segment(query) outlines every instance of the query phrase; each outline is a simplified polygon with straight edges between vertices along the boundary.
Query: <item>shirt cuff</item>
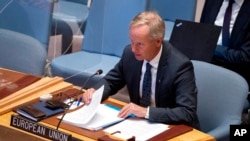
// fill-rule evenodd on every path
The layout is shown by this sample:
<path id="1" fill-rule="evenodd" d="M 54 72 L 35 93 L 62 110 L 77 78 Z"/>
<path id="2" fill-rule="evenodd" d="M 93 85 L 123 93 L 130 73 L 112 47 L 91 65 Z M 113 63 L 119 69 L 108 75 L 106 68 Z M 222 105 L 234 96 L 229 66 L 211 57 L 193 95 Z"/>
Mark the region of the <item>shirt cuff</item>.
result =
<path id="1" fill-rule="evenodd" d="M 145 114 L 145 119 L 149 119 L 149 107 L 147 107 L 146 116 Z"/>

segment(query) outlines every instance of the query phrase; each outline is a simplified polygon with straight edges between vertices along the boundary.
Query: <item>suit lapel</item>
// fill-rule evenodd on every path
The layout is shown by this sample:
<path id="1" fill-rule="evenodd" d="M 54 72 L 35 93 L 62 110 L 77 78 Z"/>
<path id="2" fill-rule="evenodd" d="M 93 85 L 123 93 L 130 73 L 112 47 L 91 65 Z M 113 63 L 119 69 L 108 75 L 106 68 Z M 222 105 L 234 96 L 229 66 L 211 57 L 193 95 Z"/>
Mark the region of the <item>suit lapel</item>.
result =
<path id="1" fill-rule="evenodd" d="M 211 10 L 210 13 L 211 11 L 211 16 L 208 16 L 212 18 L 209 20 L 214 22 L 215 21 L 220 10 L 220 6 L 221 7 L 224 0 L 216 0 L 212 1 L 215 2 L 211 4 L 214 6 L 209 6 L 215 9 L 211 9 Z"/>
<path id="2" fill-rule="evenodd" d="M 249 0 L 245 0 L 242 6 L 243 6 L 239 12 L 238 16 L 235 22 L 235 25 L 234 25 L 230 40 L 237 40 L 238 37 L 241 38 L 237 35 L 239 35 L 239 32 L 247 32 L 246 29 L 248 24 L 249 26 L 250 18 L 250 2 Z"/>
<path id="3" fill-rule="evenodd" d="M 142 66 L 143 62 L 144 61 L 135 61 L 134 68 L 133 73 L 132 71 L 134 80 L 132 83 L 134 84 L 132 85 L 134 94 L 131 95 L 135 97 L 132 99 L 136 100 L 132 102 L 139 103 L 140 103 L 140 96 L 139 91 L 140 87 L 141 71 Z"/>
<path id="4" fill-rule="evenodd" d="M 155 99 L 156 105 L 157 106 L 158 101 L 161 89 L 161 86 L 162 82 L 161 84 L 162 79 L 166 77 L 167 76 L 163 76 L 167 73 L 163 73 L 167 71 L 167 63 L 168 53 L 171 48 L 170 46 L 169 48 L 165 42 L 163 44 L 162 52 L 158 66 L 156 81 L 155 95 Z"/>

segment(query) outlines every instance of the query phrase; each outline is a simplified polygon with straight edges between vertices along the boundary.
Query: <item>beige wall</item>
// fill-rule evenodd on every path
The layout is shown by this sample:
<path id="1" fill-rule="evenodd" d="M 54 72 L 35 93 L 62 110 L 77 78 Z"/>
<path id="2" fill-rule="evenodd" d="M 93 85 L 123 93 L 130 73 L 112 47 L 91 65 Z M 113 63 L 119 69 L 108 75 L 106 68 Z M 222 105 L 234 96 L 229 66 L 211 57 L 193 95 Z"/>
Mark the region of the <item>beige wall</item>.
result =
<path id="1" fill-rule="evenodd" d="M 196 14 L 195 21 L 199 21 L 200 19 L 201 13 L 204 3 L 205 0 L 197 0 Z"/>

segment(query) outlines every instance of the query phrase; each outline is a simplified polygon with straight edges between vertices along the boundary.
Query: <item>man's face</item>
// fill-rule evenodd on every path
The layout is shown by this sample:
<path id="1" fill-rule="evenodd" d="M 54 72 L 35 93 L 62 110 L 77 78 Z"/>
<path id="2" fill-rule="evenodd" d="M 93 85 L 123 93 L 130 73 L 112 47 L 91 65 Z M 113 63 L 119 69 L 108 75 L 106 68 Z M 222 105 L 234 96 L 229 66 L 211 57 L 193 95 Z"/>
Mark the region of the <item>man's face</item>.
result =
<path id="1" fill-rule="evenodd" d="M 132 27 L 130 29 L 130 36 L 132 51 L 134 54 L 136 59 L 140 61 L 140 60 L 144 60 L 144 59 L 148 61 L 152 60 L 157 54 L 160 48 L 161 42 L 160 40 L 154 40 L 150 39 L 149 34 L 149 27 L 145 25 L 140 25 L 142 26 L 138 26 Z"/>

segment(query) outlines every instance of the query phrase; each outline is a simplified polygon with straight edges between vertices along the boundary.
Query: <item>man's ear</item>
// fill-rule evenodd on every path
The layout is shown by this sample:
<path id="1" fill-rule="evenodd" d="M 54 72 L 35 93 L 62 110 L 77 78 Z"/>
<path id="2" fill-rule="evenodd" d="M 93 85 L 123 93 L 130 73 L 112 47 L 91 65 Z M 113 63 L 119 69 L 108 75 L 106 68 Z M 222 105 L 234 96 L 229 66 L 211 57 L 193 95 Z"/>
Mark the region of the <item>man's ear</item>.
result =
<path id="1" fill-rule="evenodd" d="M 156 39 L 156 43 L 158 47 L 159 46 L 160 47 L 163 41 L 163 38 L 160 38 Z"/>

